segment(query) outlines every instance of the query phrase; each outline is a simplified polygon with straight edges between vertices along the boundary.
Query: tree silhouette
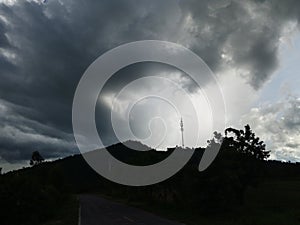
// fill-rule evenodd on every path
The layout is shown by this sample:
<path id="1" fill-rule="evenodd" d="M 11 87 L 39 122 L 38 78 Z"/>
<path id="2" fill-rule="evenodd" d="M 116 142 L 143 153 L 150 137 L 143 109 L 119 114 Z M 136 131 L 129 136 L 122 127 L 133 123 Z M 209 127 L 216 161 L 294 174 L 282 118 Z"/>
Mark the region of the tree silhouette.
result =
<path id="1" fill-rule="evenodd" d="M 32 154 L 31 160 L 30 161 L 30 165 L 34 166 L 40 164 L 44 161 L 44 159 L 40 154 L 38 151 L 34 151 Z"/>
<path id="2" fill-rule="evenodd" d="M 211 148 L 218 147 L 222 144 L 223 140 L 223 138 L 222 134 L 216 131 L 213 134 L 213 138 L 209 140 L 207 140 L 207 144 L 208 144 L 207 148 Z"/>
<path id="3" fill-rule="evenodd" d="M 266 146 L 263 141 L 260 141 L 260 138 L 255 136 L 255 132 L 254 134 L 248 124 L 245 126 L 245 130 L 239 130 L 232 128 L 227 128 L 225 131 L 225 141 L 227 141 L 229 146 L 232 147 L 238 151 L 238 152 L 247 154 L 247 155 L 259 160 L 264 160 L 268 158 L 270 154 L 269 155 L 270 151 L 266 150 Z M 234 136 L 229 136 L 230 132 L 234 134 Z"/>
<path id="4" fill-rule="evenodd" d="M 221 133 L 215 132 L 213 134 L 213 138 L 207 141 L 208 145 L 206 149 L 209 150 L 219 148 L 219 152 L 214 162 L 206 172 L 202 175 L 203 177 L 208 176 L 203 180 L 201 181 L 202 189 L 202 193 L 206 193 L 207 198 L 204 202 L 208 209 L 224 208 L 230 207 L 229 203 L 235 204 L 234 201 L 237 201 L 238 204 L 243 204 L 245 199 L 245 193 L 248 187 L 250 186 L 254 187 L 259 181 L 259 177 L 263 172 L 260 168 L 260 161 L 268 158 L 269 154 L 263 141 L 260 140 L 251 129 L 249 125 L 246 125 L 244 130 L 240 130 L 233 128 L 226 128 L 224 138 Z"/>
<path id="5" fill-rule="evenodd" d="M 2 168 L 0 166 L 0 176 L 2 173 Z"/>

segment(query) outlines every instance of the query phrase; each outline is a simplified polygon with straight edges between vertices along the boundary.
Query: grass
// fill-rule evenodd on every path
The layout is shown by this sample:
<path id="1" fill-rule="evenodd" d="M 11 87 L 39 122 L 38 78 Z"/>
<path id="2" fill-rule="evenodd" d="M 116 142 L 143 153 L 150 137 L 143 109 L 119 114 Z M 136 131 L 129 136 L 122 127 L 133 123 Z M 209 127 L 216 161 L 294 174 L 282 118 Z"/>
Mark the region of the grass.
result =
<path id="1" fill-rule="evenodd" d="M 174 209 L 166 206 L 150 205 L 146 203 L 136 202 L 129 202 L 125 199 L 118 199 L 101 194 L 102 197 L 148 211 L 162 217 L 181 222 L 187 225 L 270 225 L 300 225 L 300 179 L 292 179 L 290 180 L 269 180 L 254 188 L 249 188 L 246 193 L 245 203 L 243 206 L 233 209 L 233 211 L 225 213 L 201 215 L 197 211 L 197 209 L 191 211 Z M 57 213 L 56 219 L 42 225 L 73 225 L 78 224 L 78 203 L 77 199 L 74 195 Z"/>
<path id="2" fill-rule="evenodd" d="M 165 218 L 177 221 L 189 225 L 268 225 L 300 225 L 300 180 L 295 178 L 290 180 L 269 180 L 254 188 L 249 188 L 246 193 L 245 202 L 243 206 L 233 209 L 233 211 L 225 213 L 214 213 L 206 215 L 202 215 L 197 212 L 197 209 L 191 211 L 174 209 L 169 207 L 137 202 L 129 202 L 124 199 L 119 199 L 116 201 L 138 208 L 140 208 Z M 108 197 L 109 199 L 114 200 L 114 198 Z"/>
<path id="3" fill-rule="evenodd" d="M 78 223 L 79 205 L 77 197 L 74 195 L 73 195 L 60 207 L 58 207 L 58 210 L 55 217 L 50 221 L 48 221 L 47 223 L 41 224 L 44 225 L 77 225 Z"/>

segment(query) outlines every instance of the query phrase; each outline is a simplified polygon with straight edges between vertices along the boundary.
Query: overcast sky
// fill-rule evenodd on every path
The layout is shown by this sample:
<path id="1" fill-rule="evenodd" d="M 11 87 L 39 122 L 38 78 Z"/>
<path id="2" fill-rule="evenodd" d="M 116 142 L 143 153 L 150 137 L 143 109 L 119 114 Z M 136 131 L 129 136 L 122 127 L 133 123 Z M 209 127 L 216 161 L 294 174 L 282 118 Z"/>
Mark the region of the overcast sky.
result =
<path id="1" fill-rule="evenodd" d="M 80 78 L 89 65 L 98 57 L 107 51 L 124 43 L 141 40 L 160 40 L 178 43 L 192 50 L 204 60 L 216 76 L 224 95 L 227 114 L 227 125 L 241 128 L 248 122 L 256 133 L 266 141 L 268 149 L 272 150 L 271 159 L 300 161 L 300 76 L 300 37 L 299 32 L 300 4 L 299 0 L 250 0 L 241 1 L 237 0 L 166 0 L 162 1 L 134 0 L 113 1 L 109 0 L 68 0 L 28 1 L 0 0 L 0 166 L 7 170 L 27 164 L 32 152 L 37 149 L 46 158 L 58 158 L 79 152 L 73 138 L 71 117 L 73 96 Z M 197 144 L 202 145 L 211 134 L 209 105 L 205 100 L 203 92 L 216 88 L 209 80 L 203 80 L 203 88 L 199 88 L 181 71 L 170 66 L 156 63 L 141 63 L 122 69 L 107 83 L 100 96 L 96 112 L 97 124 L 100 135 L 106 145 L 117 142 L 110 121 L 111 109 L 120 125 L 126 120 L 121 116 L 127 111 L 126 104 L 137 96 L 145 94 L 154 87 L 156 92 L 166 89 L 173 93 L 178 89 L 171 82 L 181 86 L 183 92 L 188 93 L 200 119 L 200 140 Z M 132 112 L 132 131 L 148 144 L 162 148 L 178 144 L 179 136 L 178 118 L 165 101 L 153 100 L 146 102 L 140 102 Z M 188 146 L 193 146 L 194 120 L 190 108 L 186 106 L 185 123 L 185 134 Z M 128 84 L 140 77 L 154 76 L 168 78 L 164 83 L 154 80 L 150 82 L 136 83 L 114 102 L 115 96 Z M 161 111 L 165 112 L 161 117 L 166 119 L 165 125 L 159 120 L 150 120 Z M 162 144 L 160 139 L 164 134 L 166 127 L 169 133 Z M 156 134 L 148 140 L 150 134 Z M 122 138 L 127 139 L 126 135 L 122 134 Z M 148 128 L 149 120 L 152 125 Z"/>

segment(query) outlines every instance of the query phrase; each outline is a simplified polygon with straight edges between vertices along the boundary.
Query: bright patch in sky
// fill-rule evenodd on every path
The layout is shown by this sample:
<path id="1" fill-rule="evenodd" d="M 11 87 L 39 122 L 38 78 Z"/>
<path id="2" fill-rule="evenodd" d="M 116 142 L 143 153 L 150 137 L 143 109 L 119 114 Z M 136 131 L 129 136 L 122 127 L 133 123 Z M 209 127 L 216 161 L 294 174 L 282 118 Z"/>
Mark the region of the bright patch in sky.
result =
<path id="1" fill-rule="evenodd" d="M 266 83 L 265 87 L 262 90 L 258 102 L 263 102 L 267 101 L 269 102 L 273 102 L 285 96 L 290 94 L 295 95 L 300 95 L 300 75 L 299 77 L 300 69 L 300 33 L 297 32 L 296 36 L 291 38 L 288 42 L 282 42 L 279 53 L 280 62 L 280 66 L 279 68 L 272 77 L 270 81 Z"/>

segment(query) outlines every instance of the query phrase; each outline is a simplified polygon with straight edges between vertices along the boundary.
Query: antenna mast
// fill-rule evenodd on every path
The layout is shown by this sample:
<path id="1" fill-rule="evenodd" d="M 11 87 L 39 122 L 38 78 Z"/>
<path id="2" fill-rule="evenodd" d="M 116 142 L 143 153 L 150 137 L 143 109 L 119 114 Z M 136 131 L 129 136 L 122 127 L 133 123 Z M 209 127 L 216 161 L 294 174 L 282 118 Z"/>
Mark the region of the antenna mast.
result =
<path id="1" fill-rule="evenodd" d="M 184 147 L 184 137 L 183 132 L 184 130 L 183 125 L 183 121 L 182 116 L 180 122 L 180 126 L 182 141 L 182 147 Z"/>

